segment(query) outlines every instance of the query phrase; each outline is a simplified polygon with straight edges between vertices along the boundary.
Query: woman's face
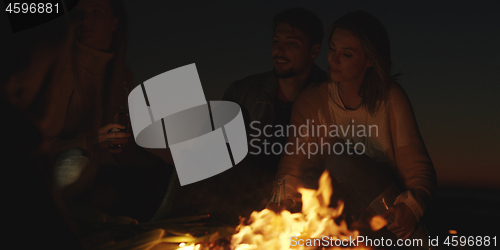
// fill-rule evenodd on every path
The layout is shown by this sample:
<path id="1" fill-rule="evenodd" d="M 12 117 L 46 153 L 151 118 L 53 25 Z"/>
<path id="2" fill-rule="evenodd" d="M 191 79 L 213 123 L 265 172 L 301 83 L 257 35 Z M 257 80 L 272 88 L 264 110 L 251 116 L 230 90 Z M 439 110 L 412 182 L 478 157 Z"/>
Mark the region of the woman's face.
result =
<path id="1" fill-rule="evenodd" d="M 118 18 L 113 17 L 113 12 L 108 1 L 98 0 L 80 0 L 74 11 L 78 12 L 79 20 L 77 21 L 76 36 L 79 42 L 89 47 L 100 50 L 108 50 L 111 45 L 114 31 L 116 31 L 118 23 Z"/>
<path id="2" fill-rule="evenodd" d="M 372 66 L 371 61 L 367 59 L 360 40 L 349 31 L 344 29 L 336 28 L 333 33 L 329 42 L 328 63 L 329 61 L 328 73 L 332 81 L 341 83 L 348 82 L 361 83 L 367 68 Z"/>

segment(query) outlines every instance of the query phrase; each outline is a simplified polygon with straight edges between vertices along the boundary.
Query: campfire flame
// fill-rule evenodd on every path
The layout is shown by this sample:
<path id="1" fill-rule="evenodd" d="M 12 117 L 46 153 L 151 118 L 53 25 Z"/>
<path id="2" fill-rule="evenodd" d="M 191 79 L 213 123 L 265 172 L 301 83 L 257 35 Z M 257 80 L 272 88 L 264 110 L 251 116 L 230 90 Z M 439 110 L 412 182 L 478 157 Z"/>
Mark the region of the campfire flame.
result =
<path id="1" fill-rule="evenodd" d="M 296 236 L 297 239 L 320 239 L 324 236 L 332 237 L 333 239 L 348 240 L 351 238 L 356 238 L 359 234 L 358 230 L 350 231 L 344 220 L 338 225 L 333 221 L 340 216 L 344 207 L 343 202 L 339 202 L 337 208 L 330 208 L 330 198 L 333 192 L 331 184 L 331 179 L 326 171 L 320 177 L 318 190 L 300 188 L 299 191 L 302 195 L 302 199 L 303 205 L 301 213 L 296 213 L 292 214 L 288 211 L 284 211 L 279 214 L 267 209 L 258 212 L 254 211 L 247 222 L 248 226 L 243 222 L 237 227 L 238 233 L 234 234 L 231 240 L 231 248 L 235 250 L 275 250 L 302 249 L 301 247 L 291 247 L 291 237 Z M 379 228 L 382 224 L 385 226 L 383 219 L 378 218 L 372 222 L 372 227 Z"/>

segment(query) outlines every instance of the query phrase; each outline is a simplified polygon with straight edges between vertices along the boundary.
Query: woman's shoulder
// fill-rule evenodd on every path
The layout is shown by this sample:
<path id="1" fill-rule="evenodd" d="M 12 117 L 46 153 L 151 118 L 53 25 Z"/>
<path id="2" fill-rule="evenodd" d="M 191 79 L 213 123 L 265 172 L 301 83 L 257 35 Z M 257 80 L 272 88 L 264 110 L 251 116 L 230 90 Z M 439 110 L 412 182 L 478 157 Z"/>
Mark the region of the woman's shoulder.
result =
<path id="1" fill-rule="evenodd" d="M 324 82 L 316 84 L 312 84 L 303 89 L 297 97 L 295 101 L 295 103 L 299 102 L 300 103 L 305 103 L 303 102 L 312 103 L 324 101 L 328 95 L 328 82 Z"/>
<path id="2" fill-rule="evenodd" d="M 406 92 L 400 84 L 396 82 L 394 82 L 389 89 L 389 93 L 387 102 L 388 102 L 386 107 L 389 112 L 397 116 L 403 115 L 404 116 L 411 114 L 413 114 L 413 108 L 409 98 Z"/>
<path id="3" fill-rule="evenodd" d="M 328 86 L 329 82 L 325 81 L 320 83 L 314 84 L 312 84 L 303 89 L 299 95 L 299 96 L 303 96 L 307 98 L 313 98 L 317 99 L 320 96 L 324 96 L 321 94 L 323 94 L 327 93 L 328 89 Z"/>
<path id="4" fill-rule="evenodd" d="M 388 102 L 391 104 L 396 105 L 405 103 L 409 103 L 409 99 L 407 94 L 406 92 L 401 85 L 397 82 L 393 82 L 390 86 L 389 88 L 388 95 Z"/>

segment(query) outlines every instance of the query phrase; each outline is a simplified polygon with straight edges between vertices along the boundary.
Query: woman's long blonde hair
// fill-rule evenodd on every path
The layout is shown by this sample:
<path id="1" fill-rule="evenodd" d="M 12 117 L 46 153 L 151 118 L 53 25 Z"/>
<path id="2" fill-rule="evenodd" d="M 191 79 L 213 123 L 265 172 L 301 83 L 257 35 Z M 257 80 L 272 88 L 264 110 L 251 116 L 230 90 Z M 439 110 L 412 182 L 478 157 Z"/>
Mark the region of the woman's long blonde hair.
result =
<path id="1" fill-rule="evenodd" d="M 391 69 L 392 63 L 390 53 L 390 47 L 388 35 L 384 27 L 380 21 L 371 15 L 363 11 L 357 11 L 345 15 L 336 20 L 329 30 L 328 41 L 330 40 L 335 29 L 341 29 L 349 31 L 360 40 L 366 56 L 372 63 L 372 67 L 367 68 L 359 93 L 362 98 L 362 104 L 367 110 L 372 115 L 376 113 L 383 102 L 387 100 L 390 86 L 396 79 L 397 75 L 391 76 Z"/>

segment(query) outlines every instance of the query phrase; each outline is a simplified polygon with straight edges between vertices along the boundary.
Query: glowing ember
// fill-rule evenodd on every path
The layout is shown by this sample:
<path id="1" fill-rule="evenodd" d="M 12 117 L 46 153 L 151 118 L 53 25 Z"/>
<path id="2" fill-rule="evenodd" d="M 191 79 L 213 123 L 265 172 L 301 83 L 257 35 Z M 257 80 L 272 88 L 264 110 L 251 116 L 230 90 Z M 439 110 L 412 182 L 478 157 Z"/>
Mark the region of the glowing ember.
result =
<path id="1" fill-rule="evenodd" d="M 457 234 L 457 231 L 455 230 L 449 230 L 449 233 L 452 234 Z"/>
<path id="2" fill-rule="evenodd" d="M 373 217 L 370 222 L 371 229 L 374 231 L 378 231 L 379 230 L 385 226 L 387 225 L 387 221 L 381 216 L 379 215 L 377 215 Z"/>
<path id="3" fill-rule="evenodd" d="M 186 246 L 185 246 L 185 243 L 180 243 L 183 244 L 184 244 L 184 245 L 180 246 L 182 245 L 178 245 L 181 247 L 176 250 L 200 250 L 201 246 L 202 245 L 196 244 L 198 245 L 193 244 Z"/>
<path id="4" fill-rule="evenodd" d="M 267 209 L 258 212 L 256 211 L 252 213 L 248 221 L 248 225 L 240 224 L 237 229 L 238 233 L 233 236 L 231 242 L 231 248 L 235 250 L 287 250 L 292 248 L 291 243 L 291 238 L 300 239 L 320 239 L 325 236 L 341 240 L 355 238 L 359 235 L 359 231 L 349 231 L 346 224 L 343 220 L 339 226 L 333 220 L 342 214 L 343 203 L 339 201 L 338 208 L 329 208 L 330 198 L 333 192 L 331 185 L 331 180 L 326 170 L 319 179 L 319 190 L 304 189 L 302 188 L 298 190 L 302 195 L 302 200 L 303 204 L 301 213 L 292 214 L 288 211 L 284 211 L 279 214 Z M 372 220 L 372 228 L 382 228 L 386 223 L 384 219 L 379 216 Z M 303 249 L 300 247 L 292 247 L 295 249 Z"/>

